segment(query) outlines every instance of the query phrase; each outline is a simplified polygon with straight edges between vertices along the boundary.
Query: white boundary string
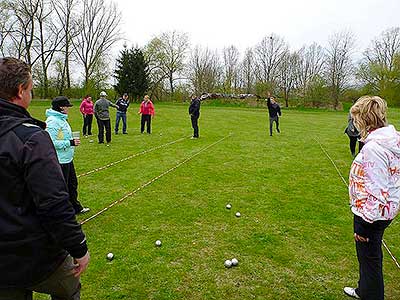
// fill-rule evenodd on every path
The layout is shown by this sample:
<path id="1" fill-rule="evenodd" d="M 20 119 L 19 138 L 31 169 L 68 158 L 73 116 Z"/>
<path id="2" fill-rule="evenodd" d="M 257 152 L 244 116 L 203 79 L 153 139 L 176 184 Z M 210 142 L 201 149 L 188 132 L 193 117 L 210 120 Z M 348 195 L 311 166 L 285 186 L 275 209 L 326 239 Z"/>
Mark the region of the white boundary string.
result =
<path id="1" fill-rule="evenodd" d="M 323 147 L 321 143 L 316 139 L 314 137 L 314 140 L 318 143 L 320 147 L 327 157 L 331 162 L 335 168 L 337 172 L 341 178 L 346 187 L 348 186 L 348 184 L 340 172 L 335 163 L 332 159 L 328 153 Z M 383 239 L 382 238 L 382 243 L 384 247 L 387 251 L 398 268 L 400 269 L 400 265 L 398 262 L 396 258 L 392 253 L 387 245 Z"/>
<path id="2" fill-rule="evenodd" d="M 92 170 L 79 175 L 76 177 L 79 178 L 85 176 L 87 176 L 95 172 L 97 172 L 108 168 L 125 161 L 133 158 L 156 150 L 167 146 L 178 142 L 183 140 L 187 138 L 188 137 L 184 137 L 168 143 L 143 151 L 129 156 L 120 160 L 113 162 L 110 163 L 106 165 Z"/>
<path id="3" fill-rule="evenodd" d="M 228 134 L 230 135 L 226 136 L 219 140 L 203 148 L 198 152 L 182 161 L 178 163 L 178 164 L 154 178 L 139 187 L 133 191 L 125 195 L 120 199 L 115 201 L 95 214 L 79 223 L 82 225 L 95 218 L 106 211 L 114 206 L 119 203 L 130 197 L 162 177 L 173 171 L 179 167 L 211 147 L 221 142 L 231 136 L 233 134 Z"/>

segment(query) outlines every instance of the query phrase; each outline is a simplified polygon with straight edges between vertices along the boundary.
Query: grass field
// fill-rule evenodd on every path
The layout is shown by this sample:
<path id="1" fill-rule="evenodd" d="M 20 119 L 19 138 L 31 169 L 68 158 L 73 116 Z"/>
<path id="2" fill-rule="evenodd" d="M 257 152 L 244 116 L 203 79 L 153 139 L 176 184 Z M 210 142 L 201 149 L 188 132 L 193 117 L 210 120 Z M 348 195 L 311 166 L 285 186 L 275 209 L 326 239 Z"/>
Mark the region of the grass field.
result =
<path id="1" fill-rule="evenodd" d="M 342 292 L 343 285 L 355 285 L 359 277 L 352 230 L 352 215 L 348 207 L 347 189 L 331 162 L 320 148 L 318 141 L 329 154 L 346 180 L 352 159 L 348 146 L 348 138 L 343 132 L 347 119 L 347 112 L 330 112 L 283 110 L 281 121 L 282 134 L 267 135 L 266 109 L 254 109 L 202 106 L 200 121 L 200 140 L 185 139 L 138 156 L 79 179 L 79 198 L 84 205 L 92 208 L 88 215 L 78 216 L 81 221 L 166 171 L 171 171 L 97 217 L 83 225 L 91 252 L 91 265 L 82 278 L 82 299 L 302 299 L 347 299 Z M 74 160 L 78 175 L 129 156 L 192 135 L 187 106 L 157 104 L 152 135 L 139 134 L 138 104 L 132 104 L 128 113 L 128 135 L 113 135 L 111 146 L 98 145 L 96 136 L 82 140 L 82 145 L 77 148 Z M 385 251 L 384 264 L 386 299 L 400 299 L 400 272 Z M 395 256 L 400 258 L 400 223 L 396 219 L 386 232 L 385 239 Z M 73 131 L 82 128 L 77 102 L 69 114 Z M 48 103 L 34 102 L 29 111 L 36 117 L 44 119 L 44 111 Z M 228 269 L 224 267 L 224 260 L 234 258 L 239 259 L 239 267 Z M 397 125 L 400 118 L 400 110 L 390 109 L 390 122 Z M 108 252 L 113 252 L 116 258 L 110 262 L 105 259 Z M 158 248 L 153 244 L 158 238 L 164 243 Z M 203 149 L 225 137 L 227 138 L 199 153 Z M 224 208 L 227 203 L 233 204 L 231 211 Z M 49 299 L 42 295 L 35 295 L 35 299 Z M 240 218 L 234 217 L 237 210 L 242 214 Z M 115 121 L 114 110 L 111 121 Z"/>

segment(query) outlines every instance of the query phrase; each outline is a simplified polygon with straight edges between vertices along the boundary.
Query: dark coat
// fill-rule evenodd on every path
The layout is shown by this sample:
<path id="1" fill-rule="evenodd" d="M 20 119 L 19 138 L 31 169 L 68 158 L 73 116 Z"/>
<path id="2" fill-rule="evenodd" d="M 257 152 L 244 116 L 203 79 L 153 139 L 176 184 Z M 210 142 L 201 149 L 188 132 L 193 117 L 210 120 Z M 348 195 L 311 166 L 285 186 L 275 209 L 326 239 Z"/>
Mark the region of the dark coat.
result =
<path id="1" fill-rule="evenodd" d="M 281 111 L 280 107 L 278 103 L 271 103 L 271 101 L 269 97 L 267 100 L 267 105 L 269 113 L 270 118 L 274 118 L 278 116 L 278 115 L 281 116 Z"/>
<path id="2" fill-rule="evenodd" d="M 68 253 L 77 258 L 83 257 L 87 251 L 85 236 L 75 218 L 75 213 L 68 200 L 69 196 L 53 144 L 48 134 L 44 129 L 45 123 L 32 118 L 25 109 L 7 101 L 0 99 L 0 275 L 0 288 L 16 287 L 21 288 L 31 286 L 47 278 L 62 262 Z"/>
<path id="3" fill-rule="evenodd" d="M 194 117 L 197 117 L 197 119 L 200 115 L 200 107 L 201 103 L 199 99 L 197 98 L 191 100 L 191 103 L 189 107 L 189 114 Z"/>

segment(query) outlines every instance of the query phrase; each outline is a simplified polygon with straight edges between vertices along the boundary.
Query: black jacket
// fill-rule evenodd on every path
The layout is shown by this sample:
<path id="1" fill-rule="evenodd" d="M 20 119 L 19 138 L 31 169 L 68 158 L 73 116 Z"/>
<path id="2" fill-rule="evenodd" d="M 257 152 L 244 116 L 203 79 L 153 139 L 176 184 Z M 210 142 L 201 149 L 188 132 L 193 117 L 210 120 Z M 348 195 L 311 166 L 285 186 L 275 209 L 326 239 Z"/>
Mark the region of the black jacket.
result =
<path id="1" fill-rule="evenodd" d="M 279 104 L 275 103 L 271 103 L 271 101 L 269 97 L 267 100 L 267 105 L 269 112 L 269 116 L 272 118 L 279 116 L 277 115 L 281 116 L 281 110 Z"/>
<path id="2" fill-rule="evenodd" d="M 201 103 L 199 99 L 197 98 L 191 100 L 191 103 L 189 107 L 189 113 L 190 115 L 195 117 L 199 117 L 200 113 L 200 105 Z"/>
<path id="3" fill-rule="evenodd" d="M 0 98 L 0 275 L 0 288 L 19 287 L 27 287 L 46 279 L 61 263 L 68 253 L 77 258 L 83 257 L 87 251 L 86 241 L 80 225 L 76 222 L 74 210 L 68 200 L 69 196 L 53 144 L 48 134 L 44 129 L 45 123 L 32 118 L 25 109 Z"/>

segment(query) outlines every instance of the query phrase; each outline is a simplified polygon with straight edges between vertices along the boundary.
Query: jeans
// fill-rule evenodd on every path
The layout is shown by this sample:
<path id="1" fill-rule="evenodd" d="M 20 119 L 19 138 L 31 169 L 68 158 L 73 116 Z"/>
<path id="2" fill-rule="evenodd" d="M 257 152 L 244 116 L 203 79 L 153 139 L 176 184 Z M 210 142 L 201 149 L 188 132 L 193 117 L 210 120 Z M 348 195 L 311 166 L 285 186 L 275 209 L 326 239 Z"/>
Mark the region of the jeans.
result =
<path id="1" fill-rule="evenodd" d="M 32 291 L 51 295 L 51 300 L 80 300 L 80 288 L 81 290 L 80 278 L 74 277 L 71 273 L 71 271 L 74 266 L 74 262 L 72 257 L 68 255 L 62 264 L 47 279 L 40 283 L 28 288 L 18 288 L 0 289 L 0 300 L 32 300 Z"/>
<path id="2" fill-rule="evenodd" d="M 280 132 L 279 127 L 279 117 L 277 116 L 275 117 L 270 117 L 269 120 L 269 126 L 270 134 L 272 137 L 273 123 L 274 121 L 276 124 L 276 129 L 278 133 Z"/>
<path id="3" fill-rule="evenodd" d="M 126 119 L 126 113 L 124 112 L 117 111 L 116 115 L 115 132 L 116 133 L 118 133 L 120 120 L 122 119 L 123 125 L 123 133 L 126 133 L 127 128 Z"/>

